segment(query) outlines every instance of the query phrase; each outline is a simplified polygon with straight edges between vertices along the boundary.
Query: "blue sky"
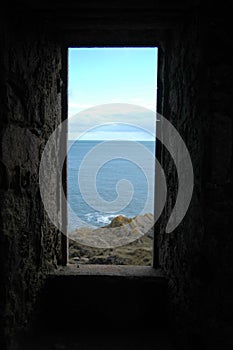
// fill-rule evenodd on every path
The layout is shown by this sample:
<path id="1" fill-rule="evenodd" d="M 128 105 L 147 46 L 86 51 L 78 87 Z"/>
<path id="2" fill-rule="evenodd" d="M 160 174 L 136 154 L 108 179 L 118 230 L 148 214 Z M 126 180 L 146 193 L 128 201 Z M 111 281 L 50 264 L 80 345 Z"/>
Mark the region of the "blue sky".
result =
<path id="1" fill-rule="evenodd" d="M 71 48 L 69 51 L 69 73 L 68 96 L 69 128 L 69 139 L 75 139 L 79 137 L 83 134 L 82 139 L 110 139 L 114 138 L 135 139 L 145 139 L 150 138 L 150 133 L 154 134 L 154 114 L 143 110 L 143 107 L 155 111 L 156 105 L 157 75 L 157 48 Z M 114 104 L 112 108 L 107 109 L 103 107 L 96 110 L 95 106 L 104 105 L 106 104 Z M 121 109 L 115 105 L 121 103 Z M 138 105 L 142 107 L 138 109 L 133 105 Z M 147 135 L 143 129 L 148 130 L 149 134 Z M 128 104 L 125 108 L 124 104 Z M 86 109 L 90 109 L 88 113 Z"/>

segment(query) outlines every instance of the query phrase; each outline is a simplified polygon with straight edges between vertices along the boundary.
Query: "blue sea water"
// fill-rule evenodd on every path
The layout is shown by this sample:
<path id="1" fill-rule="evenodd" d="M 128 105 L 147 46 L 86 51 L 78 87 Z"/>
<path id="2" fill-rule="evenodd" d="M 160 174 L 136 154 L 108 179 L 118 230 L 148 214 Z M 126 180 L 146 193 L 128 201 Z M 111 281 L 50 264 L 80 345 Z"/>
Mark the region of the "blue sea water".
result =
<path id="1" fill-rule="evenodd" d="M 149 212 L 153 213 L 154 201 L 154 192 L 153 188 L 154 180 L 154 164 L 150 158 L 154 158 L 155 150 L 155 142 L 151 141 L 133 141 L 129 143 L 118 141 L 113 141 L 109 142 L 80 140 L 76 141 L 69 141 L 68 146 L 69 149 L 67 162 L 68 172 L 68 232 L 72 231 L 78 227 L 85 226 L 99 227 L 104 226 L 110 223 L 111 219 L 120 214 L 128 217 L 132 217 Z M 133 193 L 131 198 L 128 189 L 121 194 L 121 199 L 122 203 L 129 202 L 126 206 L 125 203 L 118 211 L 111 210 L 108 204 L 117 199 L 118 195 L 117 190 L 117 184 L 122 178 L 131 183 Z M 95 186 L 99 196 L 104 202 L 103 208 L 98 206 L 98 199 L 93 195 Z M 101 148 L 105 142 L 105 144 L 104 152 Z M 124 155 L 119 157 L 119 154 Z"/>

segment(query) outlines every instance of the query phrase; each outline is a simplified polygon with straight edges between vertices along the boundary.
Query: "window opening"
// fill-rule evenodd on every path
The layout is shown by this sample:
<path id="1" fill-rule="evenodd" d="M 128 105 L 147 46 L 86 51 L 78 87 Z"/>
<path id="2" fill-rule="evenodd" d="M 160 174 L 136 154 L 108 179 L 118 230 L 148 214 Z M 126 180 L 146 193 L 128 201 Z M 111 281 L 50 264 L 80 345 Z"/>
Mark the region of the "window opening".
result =
<path id="1" fill-rule="evenodd" d="M 155 161 L 155 144 L 157 73 L 157 48 L 69 48 L 68 55 L 68 146 L 67 171 L 69 262 L 74 264 L 152 265 L 153 249 L 153 223 L 154 201 Z"/>

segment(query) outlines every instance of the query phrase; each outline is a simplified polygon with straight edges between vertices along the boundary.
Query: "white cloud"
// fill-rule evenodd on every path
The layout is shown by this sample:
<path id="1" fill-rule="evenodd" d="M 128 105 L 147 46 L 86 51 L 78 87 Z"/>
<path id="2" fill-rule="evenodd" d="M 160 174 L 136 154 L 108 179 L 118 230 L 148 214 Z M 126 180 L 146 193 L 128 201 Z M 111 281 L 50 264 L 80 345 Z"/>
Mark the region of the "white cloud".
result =
<path id="1" fill-rule="evenodd" d="M 80 133 L 74 132 L 69 133 L 69 140 L 75 140 L 79 139 L 80 140 L 151 140 L 149 141 L 155 140 L 153 136 L 149 134 L 141 132 L 126 132 L 122 133 L 116 132 L 107 132 L 101 131 L 103 132 L 91 132 L 80 135 Z"/>
<path id="2" fill-rule="evenodd" d="M 75 139 L 84 133 L 87 134 L 86 137 L 90 137 L 87 135 L 95 133 L 96 137 L 104 130 L 100 130 L 100 127 L 106 124 L 112 126 L 107 130 L 113 133 L 115 125 L 115 128 L 120 125 L 118 124 L 132 126 L 140 129 L 134 131 L 139 135 L 143 130 L 151 135 L 155 135 L 156 113 L 143 107 L 129 104 L 122 104 L 107 104 L 93 107 L 89 109 L 80 112 L 74 116 L 69 119 L 69 139 Z M 121 132 L 127 131 L 122 128 Z M 105 138 L 108 137 L 105 131 Z M 119 137 L 119 129 L 118 132 L 118 139 Z M 127 135 L 124 133 L 124 138 Z M 133 134 L 131 129 L 131 135 Z M 130 136 L 128 134 L 127 138 Z"/>

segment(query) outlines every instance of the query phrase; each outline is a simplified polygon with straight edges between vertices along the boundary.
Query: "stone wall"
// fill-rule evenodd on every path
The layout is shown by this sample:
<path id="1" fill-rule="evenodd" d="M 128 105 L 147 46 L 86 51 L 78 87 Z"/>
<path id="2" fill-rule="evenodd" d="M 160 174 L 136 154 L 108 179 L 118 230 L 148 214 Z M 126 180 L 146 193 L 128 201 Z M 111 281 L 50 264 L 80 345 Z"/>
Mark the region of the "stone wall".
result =
<path id="1" fill-rule="evenodd" d="M 213 348 L 214 345 L 231 344 L 233 331 L 232 324 L 233 305 L 232 298 L 233 293 L 232 276 L 233 259 L 231 254 L 233 246 L 232 223 L 232 173 L 232 114 L 231 110 L 232 56 L 229 52 L 229 46 L 232 41 L 232 31 L 227 20 L 228 8 L 215 9 L 213 5 L 210 9 L 201 8 L 183 21 L 177 29 L 170 34 L 165 46 L 164 89 L 163 107 L 161 111 L 179 131 L 189 150 L 193 164 L 195 180 L 193 198 L 188 211 L 180 226 L 170 234 L 165 233 L 166 224 L 176 197 L 175 183 L 176 179 L 174 165 L 166 150 L 162 150 L 162 163 L 166 171 L 170 196 L 160 223 L 161 229 L 159 240 L 159 262 L 169 277 L 170 307 L 172 322 L 176 321 L 176 334 L 180 334 L 179 342 L 186 347 Z"/>
<path id="2" fill-rule="evenodd" d="M 158 262 L 169 277 L 169 304 L 171 319 L 181 344 L 190 349 L 192 345 L 199 348 L 211 348 L 215 345 L 223 347 L 224 342 L 231 345 L 233 330 L 231 322 L 233 311 L 232 297 L 233 293 L 232 276 L 233 257 L 232 253 L 233 243 L 232 231 L 233 187 L 232 121 L 231 102 L 233 73 L 231 48 L 233 39 L 231 25 L 232 5 L 227 8 L 227 1 L 215 8 L 212 1 L 206 8 L 197 1 L 192 3 L 192 10 L 182 13 L 176 26 L 157 29 L 154 16 L 145 15 L 143 23 L 143 11 L 139 11 L 129 24 L 127 19 L 112 29 L 112 22 L 119 20 L 114 10 L 114 21 L 108 21 L 101 27 L 103 13 L 103 23 L 110 11 L 98 13 L 96 21 L 98 31 L 94 30 L 93 17 L 88 18 L 90 27 L 86 28 L 86 11 L 82 18 L 84 27 L 74 27 L 80 20 L 70 11 L 73 27 L 65 32 L 66 42 L 102 45 L 152 44 L 154 37 L 163 53 L 161 82 L 164 88 L 160 92 L 159 111 L 174 124 L 187 144 L 193 163 L 195 182 L 193 197 L 188 211 L 180 226 L 170 234 L 165 233 L 166 223 L 176 198 L 177 176 L 174 165 L 167 151 L 162 147 L 162 164 L 167 176 L 169 196 L 160 225 L 161 229 L 158 242 L 159 250 Z M 49 31 L 41 30 L 31 13 L 31 22 L 26 23 L 25 19 L 1 21 L 3 35 L 1 43 L 2 52 L 0 70 L 1 113 L 0 150 L 0 221 L 1 233 L 0 238 L 1 296 L 0 325 L 5 331 L 4 338 L 8 342 L 20 325 L 25 326 L 47 271 L 59 264 L 61 236 L 49 221 L 42 204 L 38 184 L 38 174 L 40 158 L 48 137 L 61 121 L 61 49 L 51 34 L 53 24 L 51 20 Z M 49 162 L 57 166 L 56 151 Z M 172 14 L 174 1 L 167 8 Z M 125 16 L 130 16 L 131 11 L 123 11 Z M 63 19 L 61 10 L 59 19 Z M 60 22 L 57 30 L 63 26 Z"/>
<path id="3" fill-rule="evenodd" d="M 54 38 L 48 38 L 44 31 L 40 29 L 34 17 L 31 23 L 27 23 L 25 18 L 18 19 L 8 18 L 6 22 L 1 22 L 3 35 L 0 79 L 1 101 L 0 168 L 0 215 L 1 219 L 0 246 L 1 288 L 1 309 L 0 313 L 1 321 L 1 327 L 4 331 L 5 344 L 1 344 L 1 349 L 8 344 L 19 327 L 25 327 L 32 309 L 38 292 L 42 284 L 47 271 L 56 266 L 59 261 L 59 247 L 61 243 L 61 235 L 50 222 L 44 210 L 39 189 L 39 167 L 41 155 L 47 140 L 52 132 L 61 120 L 61 51 Z M 56 154 L 57 148 L 50 161 L 57 166 Z"/>
<path id="4" fill-rule="evenodd" d="M 225 347 L 233 348 L 233 323 L 232 319 L 233 311 L 233 284 L 232 280 L 233 272 L 233 185 L 233 117 L 232 111 L 233 55 L 229 50 L 233 43 L 233 33 L 231 23 L 232 3 L 230 7 L 224 5 L 210 12 L 206 12 L 207 27 L 205 51 L 205 59 L 208 66 L 207 71 L 208 93 L 208 112 L 206 116 L 205 141 L 205 167 L 203 171 L 203 185 L 204 203 L 203 207 L 204 229 L 205 233 L 202 246 L 202 263 L 205 267 L 205 278 L 202 273 L 201 305 L 203 317 L 202 326 L 206 333 L 209 347 L 222 345 L 226 343 Z"/>

